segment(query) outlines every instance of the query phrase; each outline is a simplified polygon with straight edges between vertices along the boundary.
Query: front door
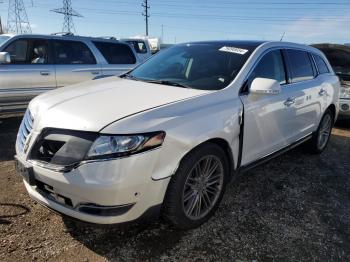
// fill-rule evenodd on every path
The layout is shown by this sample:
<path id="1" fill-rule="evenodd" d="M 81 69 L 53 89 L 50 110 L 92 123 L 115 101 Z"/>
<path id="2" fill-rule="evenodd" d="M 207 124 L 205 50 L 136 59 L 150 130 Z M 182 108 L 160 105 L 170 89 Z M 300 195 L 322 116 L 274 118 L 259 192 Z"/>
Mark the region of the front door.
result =
<path id="1" fill-rule="evenodd" d="M 258 160 L 288 145 L 290 141 L 291 136 L 294 131 L 295 120 L 294 116 L 295 112 L 293 107 L 287 106 L 285 103 L 291 95 L 292 90 L 288 88 L 286 76 L 286 69 L 281 50 L 272 50 L 263 56 L 251 73 L 248 79 L 248 88 L 253 80 L 258 77 L 263 78 L 276 79 L 281 85 L 283 91 L 279 94 L 256 95 L 248 93 L 241 96 L 242 101 L 244 105 L 244 129 L 242 159 L 241 164 L 246 165 L 256 160 Z"/>
<path id="2" fill-rule="evenodd" d="M 56 86 L 54 65 L 52 63 L 52 59 L 49 54 L 50 54 L 48 41 L 44 39 L 35 39 L 17 38 L 3 47 L 2 52 L 8 52 L 11 57 L 11 63 L 7 64 L 0 64 L 0 107 L 2 107 L 3 111 L 9 110 L 13 111 L 17 108 L 23 108 L 35 96 L 41 93 L 55 88 Z"/>

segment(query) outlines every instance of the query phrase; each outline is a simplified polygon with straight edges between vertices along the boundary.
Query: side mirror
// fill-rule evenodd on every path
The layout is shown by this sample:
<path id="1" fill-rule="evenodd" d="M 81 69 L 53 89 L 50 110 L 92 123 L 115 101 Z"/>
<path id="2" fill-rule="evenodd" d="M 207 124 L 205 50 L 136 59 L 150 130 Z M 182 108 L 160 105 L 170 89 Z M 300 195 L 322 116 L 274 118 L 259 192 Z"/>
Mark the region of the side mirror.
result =
<path id="1" fill-rule="evenodd" d="M 254 94 L 263 95 L 275 95 L 281 93 L 281 88 L 280 83 L 273 79 L 263 78 L 255 78 L 252 82 L 250 88 L 250 93 Z"/>
<path id="2" fill-rule="evenodd" d="M 7 52 L 0 52 L 0 64 L 7 64 L 11 63 L 11 57 L 9 53 Z"/>

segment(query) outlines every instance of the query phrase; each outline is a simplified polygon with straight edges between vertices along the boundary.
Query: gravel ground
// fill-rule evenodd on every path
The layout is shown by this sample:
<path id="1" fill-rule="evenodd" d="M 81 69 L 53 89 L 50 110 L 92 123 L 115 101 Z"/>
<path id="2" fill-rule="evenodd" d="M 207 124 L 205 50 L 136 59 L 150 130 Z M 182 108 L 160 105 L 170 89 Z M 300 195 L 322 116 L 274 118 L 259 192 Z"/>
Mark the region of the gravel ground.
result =
<path id="1" fill-rule="evenodd" d="M 321 156 L 307 155 L 297 148 L 282 156 L 250 171 L 229 185 L 222 203 L 217 213 L 210 221 L 199 228 L 191 231 L 178 231 L 161 222 L 145 225 L 135 225 L 124 227 L 95 228 L 66 220 L 36 203 L 29 198 L 19 177 L 15 174 L 13 161 L 15 137 L 21 118 L 2 119 L 0 126 L 0 261 L 22 261 L 26 260 L 53 261 L 126 261 L 131 260 L 154 261 L 164 260 L 177 261 L 328 261 L 350 261 L 350 121 L 339 123 L 334 130 L 330 143 L 326 151 Z"/>

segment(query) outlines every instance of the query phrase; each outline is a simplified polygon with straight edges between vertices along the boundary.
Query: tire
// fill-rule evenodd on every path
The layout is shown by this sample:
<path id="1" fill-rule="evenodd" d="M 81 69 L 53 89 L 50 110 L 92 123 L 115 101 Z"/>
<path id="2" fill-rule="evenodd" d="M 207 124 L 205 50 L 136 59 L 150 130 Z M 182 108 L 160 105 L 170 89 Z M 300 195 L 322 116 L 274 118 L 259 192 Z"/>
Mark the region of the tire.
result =
<path id="1" fill-rule="evenodd" d="M 328 109 L 327 109 L 323 116 L 321 120 L 318 128 L 316 132 L 312 134 L 312 138 L 306 143 L 305 147 L 308 152 L 312 154 L 319 154 L 323 152 L 327 146 L 330 138 L 332 129 L 334 124 L 334 116 L 332 112 Z"/>
<path id="2" fill-rule="evenodd" d="M 229 176 L 229 164 L 224 152 L 220 147 L 212 143 L 207 143 L 191 151 L 181 162 L 176 173 L 170 181 L 168 187 L 163 205 L 162 213 L 165 220 L 177 228 L 182 229 L 191 229 L 199 226 L 208 220 L 214 213 L 218 207 L 222 199 Z"/>

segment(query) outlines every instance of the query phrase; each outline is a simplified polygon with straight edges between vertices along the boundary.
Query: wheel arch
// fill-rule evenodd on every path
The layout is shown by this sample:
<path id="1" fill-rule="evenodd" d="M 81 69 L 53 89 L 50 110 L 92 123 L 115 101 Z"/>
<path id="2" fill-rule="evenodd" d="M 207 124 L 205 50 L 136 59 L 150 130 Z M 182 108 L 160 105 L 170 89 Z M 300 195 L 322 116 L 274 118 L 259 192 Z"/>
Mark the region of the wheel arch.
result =
<path id="1" fill-rule="evenodd" d="M 233 153 L 228 141 L 222 138 L 213 138 L 209 139 L 200 143 L 193 148 L 184 155 L 181 159 L 179 163 L 180 163 L 188 156 L 194 151 L 198 149 L 198 148 L 207 144 L 214 144 L 221 148 L 224 152 L 228 162 L 229 166 L 229 170 L 230 178 L 233 176 L 234 166 L 234 162 Z"/>
<path id="2" fill-rule="evenodd" d="M 333 118 L 335 122 L 336 120 L 336 106 L 334 104 L 330 104 L 328 108 L 326 109 L 331 111 L 330 112 L 333 114 Z"/>

